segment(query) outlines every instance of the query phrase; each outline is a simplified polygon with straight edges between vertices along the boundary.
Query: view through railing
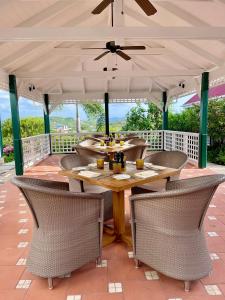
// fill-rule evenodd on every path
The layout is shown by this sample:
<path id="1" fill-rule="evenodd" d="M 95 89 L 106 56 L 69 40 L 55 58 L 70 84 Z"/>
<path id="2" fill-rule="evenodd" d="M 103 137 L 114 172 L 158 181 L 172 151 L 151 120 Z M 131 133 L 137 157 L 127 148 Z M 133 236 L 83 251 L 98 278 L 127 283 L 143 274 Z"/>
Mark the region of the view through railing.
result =
<path id="1" fill-rule="evenodd" d="M 25 138 L 22 139 L 23 146 L 24 162 L 24 166 L 27 167 L 31 166 L 37 163 L 47 157 L 50 153 L 55 154 L 62 154 L 71 153 L 75 152 L 74 146 L 87 137 L 92 136 L 99 133 L 95 133 L 58 133 L 46 134 Z M 173 150 L 177 150 L 185 152 L 190 160 L 194 162 L 198 162 L 199 150 L 199 134 L 195 133 L 183 132 L 164 130 L 154 130 L 150 131 L 122 131 L 117 133 L 126 135 L 131 133 L 145 139 L 149 145 L 148 151 L 159 151 L 164 150 L 168 151 Z"/>
<path id="2" fill-rule="evenodd" d="M 50 138 L 49 134 L 41 134 L 43 135 L 39 135 L 25 138 L 22 139 L 23 152 L 23 156 L 24 166 L 26 168 L 38 163 L 39 162 L 47 157 L 50 153 Z"/>

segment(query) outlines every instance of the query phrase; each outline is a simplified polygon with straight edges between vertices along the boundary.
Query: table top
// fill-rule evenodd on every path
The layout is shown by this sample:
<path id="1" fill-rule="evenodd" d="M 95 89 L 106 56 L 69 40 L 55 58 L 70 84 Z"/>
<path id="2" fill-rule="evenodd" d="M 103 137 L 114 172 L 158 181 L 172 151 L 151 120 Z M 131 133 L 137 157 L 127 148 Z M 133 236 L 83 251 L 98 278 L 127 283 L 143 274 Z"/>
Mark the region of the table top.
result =
<path id="1" fill-rule="evenodd" d="M 179 172 L 179 170 L 170 168 L 166 168 L 163 170 L 157 170 L 155 175 L 147 178 L 142 178 L 134 177 L 136 173 L 145 171 L 150 170 L 154 170 L 150 167 L 146 168 L 146 167 L 142 170 L 136 170 L 136 166 L 131 164 L 127 164 L 126 171 L 122 174 L 130 174 L 131 178 L 123 180 L 118 180 L 113 178 L 113 172 L 108 169 L 106 165 L 104 170 L 100 170 L 96 168 L 87 168 L 87 170 L 100 173 L 101 176 L 93 178 L 86 177 L 79 175 L 79 171 L 65 170 L 59 172 L 60 175 L 90 183 L 91 184 L 101 186 L 111 190 L 117 192 L 123 191 L 132 187 L 152 182 L 158 180 L 168 178 L 168 177 L 177 175 Z"/>
<path id="2" fill-rule="evenodd" d="M 119 145 L 121 144 L 115 144 L 115 146 L 101 146 L 100 143 L 97 143 L 90 146 L 83 146 L 83 147 L 93 151 L 98 152 L 109 154 L 107 153 L 113 153 L 123 151 L 135 147 L 135 145 L 126 143 L 122 146 Z"/>

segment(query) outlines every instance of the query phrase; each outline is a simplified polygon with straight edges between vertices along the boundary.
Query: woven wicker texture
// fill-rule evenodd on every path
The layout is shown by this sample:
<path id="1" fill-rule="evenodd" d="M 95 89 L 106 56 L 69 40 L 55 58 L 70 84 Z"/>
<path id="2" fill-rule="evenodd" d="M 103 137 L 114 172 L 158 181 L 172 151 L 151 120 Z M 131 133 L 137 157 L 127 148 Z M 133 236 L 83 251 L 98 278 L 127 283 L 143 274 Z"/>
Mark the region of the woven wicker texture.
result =
<path id="1" fill-rule="evenodd" d="M 146 140 L 142 138 L 136 137 L 137 138 L 133 138 L 129 140 L 128 141 L 129 144 L 137 145 L 141 145 L 146 144 Z"/>
<path id="2" fill-rule="evenodd" d="M 97 193 L 101 194 L 104 199 L 104 219 L 105 221 L 111 219 L 113 216 L 112 191 L 100 186 L 93 185 L 86 183 L 88 182 L 83 182 L 83 191 L 89 193 Z M 78 154 L 71 154 L 64 156 L 60 161 L 60 167 L 65 170 L 71 170 L 73 167 L 84 166 L 88 165 L 90 163 L 96 162 L 95 158 L 89 156 L 85 156 L 85 157 Z M 69 178 L 69 185 L 70 191 L 77 192 L 81 192 L 81 185 L 80 181 L 73 179 Z"/>
<path id="3" fill-rule="evenodd" d="M 88 149 L 79 145 L 75 146 L 76 151 L 80 156 L 84 157 L 88 157 L 96 159 L 101 158 L 105 158 L 105 153 L 98 152 L 94 150 Z"/>
<path id="4" fill-rule="evenodd" d="M 211 175 L 171 182 L 167 183 L 167 191 L 159 193 L 152 193 L 130 196 L 131 210 L 131 217 L 134 252 L 135 258 L 143 262 L 152 267 L 156 270 L 170 277 L 186 281 L 196 280 L 209 274 L 212 267 L 205 240 L 202 224 L 209 204 L 219 184 L 225 181 L 225 175 Z"/>
<path id="5" fill-rule="evenodd" d="M 155 165 L 159 165 L 163 166 L 177 169 L 180 171 L 178 175 L 177 176 L 169 177 L 171 181 L 179 179 L 180 173 L 183 167 L 184 167 L 187 162 L 188 158 L 186 154 L 180 151 L 160 151 L 162 152 L 157 152 L 148 156 L 145 158 L 145 162 L 149 162 Z M 132 188 L 132 194 L 138 194 L 145 193 L 153 191 L 161 191 L 165 190 L 167 180 L 166 179 L 162 179 L 150 184 L 146 184 L 141 186 L 139 186 Z"/>
<path id="6" fill-rule="evenodd" d="M 79 268 L 85 264 L 101 256 L 101 247 L 103 223 L 103 210 L 104 202 L 101 195 L 96 194 L 74 193 L 68 191 L 68 184 L 25 177 L 14 177 L 11 182 L 18 186 L 24 195 L 34 217 L 34 227 L 32 240 L 30 250 L 27 261 L 28 270 L 32 273 L 46 278 L 51 278 L 63 275 L 73 271 Z"/>
<path id="7" fill-rule="evenodd" d="M 143 145 L 143 144 L 141 145 L 136 145 L 133 147 L 129 149 L 123 151 L 125 156 L 128 161 L 136 161 L 138 159 L 144 158 L 148 147 L 148 145 Z"/>

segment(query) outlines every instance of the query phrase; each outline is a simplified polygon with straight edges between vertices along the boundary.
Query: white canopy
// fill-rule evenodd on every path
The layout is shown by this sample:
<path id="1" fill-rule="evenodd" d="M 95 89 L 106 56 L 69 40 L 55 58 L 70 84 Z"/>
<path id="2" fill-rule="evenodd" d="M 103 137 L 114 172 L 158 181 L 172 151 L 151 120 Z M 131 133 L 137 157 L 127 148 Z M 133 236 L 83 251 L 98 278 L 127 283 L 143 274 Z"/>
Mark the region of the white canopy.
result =
<path id="1" fill-rule="evenodd" d="M 61 103 L 74 103 L 78 101 L 103 101 L 104 93 L 109 92 L 110 100 L 115 102 L 152 101 L 162 108 L 162 92 L 167 91 L 170 100 L 183 94 L 195 91 L 200 92 L 201 74 L 205 71 L 210 71 L 210 85 L 215 85 L 225 81 L 225 0 L 151 0 L 158 12 L 153 16 L 147 17 L 134 0 L 114 0 L 114 25 L 112 29 L 110 20 L 111 12 L 109 7 L 99 15 L 94 15 L 90 13 L 102 0 L 0 0 L 0 88 L 8 89 L 8 74 L 16 74 L 19 94 L 40 102 L 43 102 L 43 94 L 49 94 L 51 110 Z M 133 58 L 129 61 L 125 61 L 117 55 L 110 53 L 98 61 L 94 61 L 95 57 L 101 54 L 105 50 L 81 50 L 85 47 L 104 47 L 107 41 L 114 41 L 120 45 L 144 45 L 147 50 L 129 50 L 123 51 Z M 33 85 L 35 89 L 30 92 L 29 87 Z M 108 71 L 102 71 L 106 66 Z M 118 67 L 116 71 L 111 70 Z"/>

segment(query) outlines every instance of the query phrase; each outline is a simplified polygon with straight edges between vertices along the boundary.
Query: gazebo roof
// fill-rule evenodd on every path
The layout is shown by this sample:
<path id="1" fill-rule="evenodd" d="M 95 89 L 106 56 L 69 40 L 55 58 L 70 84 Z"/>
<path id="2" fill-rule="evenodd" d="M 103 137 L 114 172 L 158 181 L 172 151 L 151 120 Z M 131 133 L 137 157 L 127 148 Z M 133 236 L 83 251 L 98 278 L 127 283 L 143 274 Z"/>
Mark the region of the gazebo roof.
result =
<path id="1" fill-rule="evenodd" d="M 19 94 L 40 102 L 44 101 L 42 95 L 48 93 L 50 97 L 51 109 L 60 103 L 73 103 L 77 101 L 102 101 L 104 93 L 108 91 L 111 101 L 154 101 L 160 108 L 162 91 L 167 91 L 170 99 L 180 95 L 199 90 L 201 73 L 205 71 L 210 71 L 210 84 L 213 85 L 224 82 L 225 69 L 224 65 L 225 49 L 225 0 L 173 0 L 169 1 L 159 0 L 151 0 L 158 12 L 153 16 L 147 17 L 134 0 L 114 0 L 114 28 L 111 27 L 109 8 L 99 15 L 94 15 L 90 13 L 102 0 L 2 0 L 0 6 L 0 88 L 8 88 L 8 74 L 16 74 Z M 146 51 L 124 51 L 133 58 L 128 62 L 115 55 L 109 54 L 97 61 L 93 61 L 95 57 L 103 52 L 99 50 L 81 50 L 85 47 L 104 47 L 107 41 L 114 41 L 121 45 L 146 45 Z M 117 67 L 117 71 L 103 71 L 104 66 L 110 69 Z M 31 84 L 35 86 L 35 90 L 30 93 L 29 88 Z M 120 14 L 124 3 L 124 14 Z M 180 82 L 185 87 L 179 87 Z"/>
<path id="2" fill-rule="evenodd" d="M 225 97 L 225 84 L 223 84 L 218 86 L 212 87 L 209 91 L 209 99 L 217 99 L 223 97 Z M 198 94 L 196 94 L 190 99 L 186 102 L 185 101 L 184 106 L 190 106 L 194 104 L 196 104 L 200 102 L 200 98 Z"/>

